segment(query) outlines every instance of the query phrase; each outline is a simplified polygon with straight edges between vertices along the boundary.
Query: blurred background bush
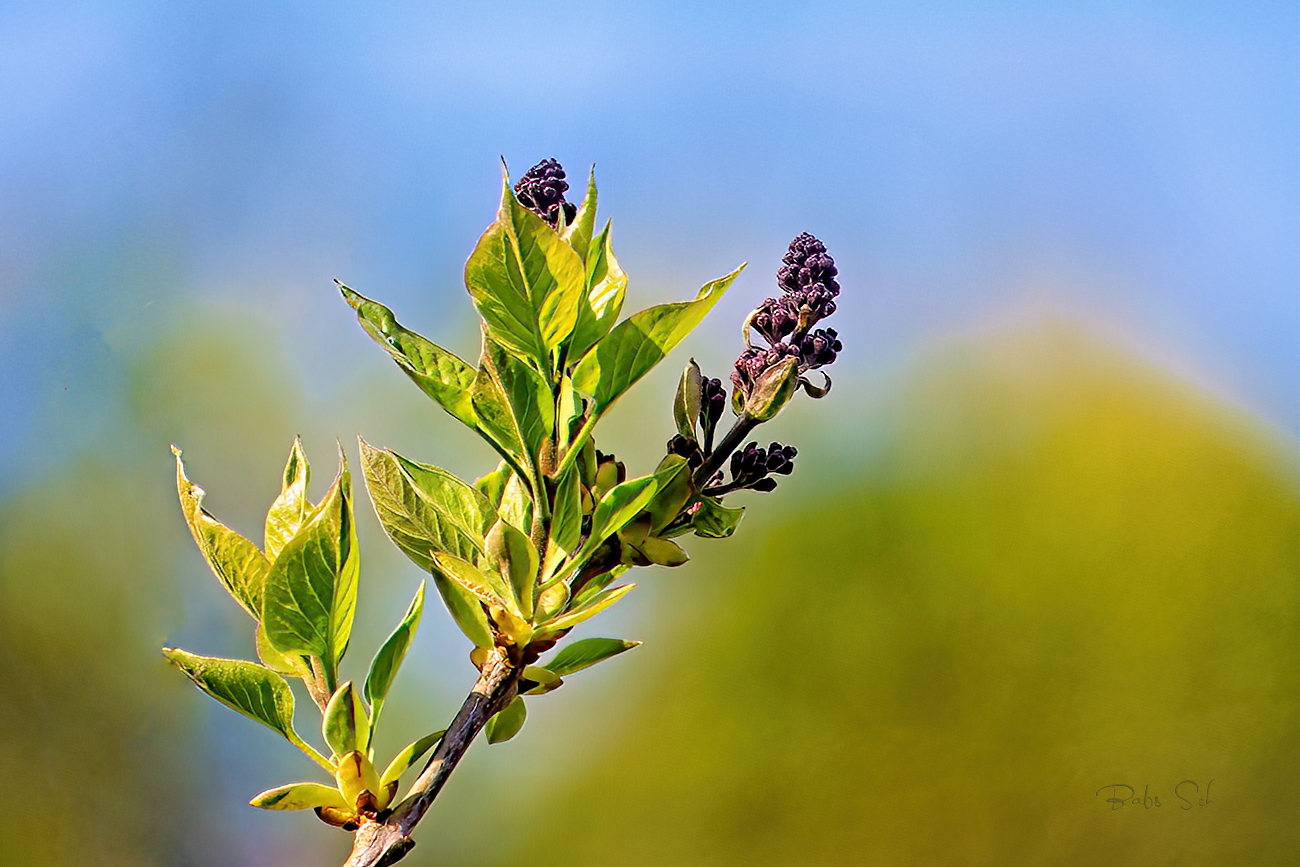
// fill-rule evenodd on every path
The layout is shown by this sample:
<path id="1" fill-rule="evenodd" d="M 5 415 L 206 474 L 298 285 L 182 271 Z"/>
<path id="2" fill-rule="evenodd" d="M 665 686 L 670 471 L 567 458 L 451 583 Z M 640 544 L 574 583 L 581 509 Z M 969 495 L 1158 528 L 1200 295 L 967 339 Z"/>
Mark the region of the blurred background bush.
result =
<path id="1" fill-rule="evenodd" d="M 719 377 L 739 349 L 738 321 L 768 293 L 785 243 L 803 229 L 820 234 L 841 266 L 843 353 L 830 399 L 799 403 L 763 434 L 799 445 L 798 472 L 753 506 L 732 543 L 695 542 L 685 569 L 647 573 L 636 595 L 587 629 L 647 644 L 534 704 L 526 730 L 508 745 L 474 750 L 423 827 L 411 864 L 1273 864 L 1296 863 L 1300 744 L 1300 475 L 1296 458 L 1300 248 L 1300 14 L 1292 4 L 1092 4 L 1038 9 L 987 4 L 683 6 L 352 10 L 332 4 L 178 6 L 138 2 L 0 6 L 0 499 L 0 816 L 0 864 L 317 865 L 341 861 L 348 838 L 307 816 L 265 814 L 242 805 L 264 787 L 313 775 L 312 767 L 269 734 L 196 693 L 156 653 L 164 642 L 215 655 L 251 655 L 247 621 L 206 572 L 177 509 L 169 443 L 178 443 L 217 516 L 254 535 L 294 435 L 301 433 L 323 489 L 338 438 L 353 455 L 355 434 L 472 477 L 493 465 L 489 453 L 419 395 L 356 327 L 329 280 L 336 276 L 391 305 L 408 325 L 471 357 L 476 329 L 459 270 L 494 208 L 501 152 L 516 175 L 541 157 L 558 156 L 578 185 L 593 160 L 635 307 L 681 297 L 745 259 L 753 264 L 697 335 L 613 415 L 601 445 L 648 470 L 670 433 L 669 393 L 688 352 Z M 440 612 L 430 612 L 389 712 L 390 748 L 450 716 L 472 677 L 463 640 Z M 362 511 L 363 584 L 352 676 L 399 616 L 419 576 Z M 1113 808 L 1116 783 L 1162 803 Z"/>

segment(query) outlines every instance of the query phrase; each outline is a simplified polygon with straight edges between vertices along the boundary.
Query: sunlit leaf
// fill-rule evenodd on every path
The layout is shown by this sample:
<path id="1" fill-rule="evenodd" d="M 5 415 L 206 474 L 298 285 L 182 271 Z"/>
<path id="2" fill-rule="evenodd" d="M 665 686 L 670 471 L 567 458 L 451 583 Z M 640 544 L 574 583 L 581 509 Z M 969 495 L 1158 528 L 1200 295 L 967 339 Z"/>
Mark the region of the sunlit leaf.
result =
<path id="1" fill-rule="evenodd" d="M 534 463 L 519 419 L 516 415 L 503 373 L 494 362 L 494 343 L 485 331 L 483 352 L 480 358 L 480 367 L 473 386 L 473 405 L 479 420 L 479 425 L 503 459 L 509 463 L 514 471 L 530 481 L 534 478 Z"/>
<path id="2" fill-rule="evenodd" d="M 481 237 L 466 266 L 465 283 L 480 313 L 495 337 L 517 355 L 530 360 L 541 372 L 551 370 L 550 353 L 570 335 L 576 318 L 578 302 L 585 288 L 585 274 L 581 258 L 546 221 L 517 202 L 506 179 L 503 183 L 501 203 L 496 220 Z"/>
<path id="3" fill-rule="evenodd" d="M 597 192 L 593 166 L 583 201 L 578 207 L 573 222 L 565 228 L 561 235 L 585 262 L 593 235 L 597 206 Z"/>
<path id="4" fill-rule="evenodd" d="M 613 254 L 610 240 L 611 226 L 607 223 L 601 233 L 592 240 L 590 252 L 586 255 L 586 293 L 579 302 L 577 319 L 568 346 L 568 359 L 570 366 L 583 356 L 613 327 L 622 308 L 628 280 Z"/>
<path id="5" fill-rule="evenodd" d="M 596 413 L 604 412 L 634 383 L 650 370 L 696 326 L 736 278 L 744 265 L 729 274 L 706 284 L 692 301 L 660 305 L 638 312 L 614 327 L 575 367 L 572 376 L 574 387 L 594 400 Z"/>
<path id="6" fill-rule="evenodd" d="M 251 541 L 217 521 L 201 505 L 205 492 L 186 478 L 180 450 L 173 446 L 176 463 L 178 493 L 183 513 L 200 550 L 216 577 L 241 606 L 256 619 L 260 619 L 264 587 L 270 563 Z"/>
<path id="7" fill-rule="evenodd" d="M 588 554 L 609 536 L 619 531 L 639 513 L 654 497 L 660 481 L 654 476 L 646 476 L 618 484 L 607 492 L 596 505 L 593 515 L 591 532 L 582 550 Z"/>
<path id="8" fill-rule="evenodd" d="M 300 438 L 295 438 L 284 472 L 281 492 L 268 511 L 265 529 L 265 555 L 270 560 L 274 560 L 287 542 L 291 539 L 309 516 L 313 508 L 306 495 L 309 478 L 309 465 L 302 450 Z"/>
<path id="9" fill-rule="evenodd" d="M 485 541 L 486 565 L 489 570 L 495 570 L 508 581 L 513 592 L 513 598 L 517 600 L 522 617 L 526 620 L 531 618 L 533 603 L 533 589 L 537 578 L 539 562 L 538 552 L 527 535 L 504 520 L 499 520 L 490 531 Z"/>
<path id="10" fill-rule="evenodd" d="M 565 645 L 557 653 L 544 667 L 558 676 L 564 677 L 638 646 L 642 642 L 603 638 L 587 638 Z"/>
<path id="11" fill-rule="evenodd" d="M 680 434 L 692 440 L 698 439 L 696 428 L 700 416 L 703 378 L 699 366 L 692 358 L 684 371 L 679 383 L 674 402 L 673 411 L 675 424 Z"/>
<path id="12" fill-rule="evenodd" d="M 266 637 L 264 623 L 258 622 L 255 631 L 255 645 L 258 656 L 262 663 L 272 670 L 278 673 L 304 677 L 310 677 L 310 670 L 302 656 L 296 653 L 283 653 L 272 646 Z"/>
<path id="13" fill-rule="evenodd" d="M 489 743 L 493 744 L 505 742 L 514 737 L 522 729 L 527 713 L 523 698 L 517 695 L 506 707 L 489 719 L 485 727 L 485 732 Z"/>
<path id="14" fill-rule="evenodd" d="M 426 584 L 422 582 L 400 623 L 380 648 L 373 660 L 364 685 L 364 693 L 371 706 L 371 730 L 376 726 L 389 689 L 416 633 L 422 614 Z"/>
<path id="15" fill-rule="evenodd" d="M 294 697 L 283 677 L 258 664 L 246 661 L 198 656 L 176 648 L 163 648 L 163 655 L 187 676 L 203 691 L 223 704 L 293 740 L 298 737 L 293 732 Z"/>
<path id="16" fill-rule="evenodd" d="M 745 511 L 744 507 L 732 508 L 723 506 L 720 500 L 710 497 L 702 497 L 700 503 L 700 507 L 692 517 L 690 525 L 696 535 L 708 538 L 726 538 L 733 534 Z"/>
<path id="17" fill-rule="evenodd" d="M 536 460 L 543 443 L 554 436 L 555 400 L 550 388 L 537 371 L 507 351 L 488 335 L 484 334 L 484 354 L 480 367 L 480 380 L 490 368 L 491 377 L 498 383 L 510 409 L 514 424 L 503 431 L 503 437 L 512 438 L 516 429 L 523 446 L 523 454 L 536 468 Z M 498 422 L 493 418 L 491 431 L 496 432 Z M 475 399 L 479 400 L 478 385 L 476 381 Z M 485 409 L 480 414 L 485 416 L 490 410 Z M 486 428 L 489 420 L 485 417 L 483 423 Z"/>
<path id="18" fill-rule="evenodd" d="M 272 646 L 284 653 L 295 652 L 319 657 L 325 667 L 327 681 L 332 686 L 333 673 L 347 646 L 355 610 L 359 560 L 351 496 L 350 478 L 345 458 L 340 449 L 340 470 L 319 508 L 283 550 L 268 573 L 263 609 L 266 634 Z"/>
<path id="19" fill-rule="evenodd" d="M 436 569 L 484 604 L 502 606 L 518 616 L 518 605 L 514 599 L 513 590 L 506 582 L 504 578 L 493 570 L 483 570 L 468 561 L 450 554 L 435 552 L 433 556 Z"/>
<path id="20" fill-rule="evenodd" d="M 575 549 L 581 537 L 582 511 L 581 498 L 581 482 L 578 464 L 574 463 L 560 478 L 557 484 L 551 521 L 550 538 L 559 550 L 567 554 Z"/>
<path id="21" fill-rule="evenodd" d="M 336 787 L 312 782 L 302 782 L 277 787 L 261 793 L 250 801 L 251 806 L 269 810 L 300 810 L 321 807 L 330 807 L 343 810 L 350 810 L 354 807 L 348 804 L 341 793 Z"/>
<path id="22" fill-rule="evenodd" d="M 398 323 L 389 309 L 378 303 L 367 299 L 340 283 L 340 288 L 345 298 L 356 312 L 361 325 L 372 338 L 386 349 L 407 375 L 428 395 L 449 413 L 472 429 L 478 424 L 470 401 L 475 372 L 474 367 L 419 335 L 404 328 Z"/>
<path id="23" fill-rule="evenodd" d="M 369 739 L 369 720 L 360 696 L 349 680 L 339 687 L 326 706 L 322 719 L 322 735 L 336 756 L 342 756 L 350 752 L 366 749 Z"/>
<path id="24" fill-rule="evenodd" d="M 546 630 L 551 633 L 570 628 L 594 616 L 612 605 L 633 589 L 637 585 L 630 583 L 606 590 L 597 594 L 583 606 L 570 611 L 550 621 L 545 624 Z"/>
<path id="25" fill-rule="evenodd" d="M 381 788 L 386 787 L 400 778 L 402 774 L 417 762 L 427 751 L 438 743 L 446 733 L 445 729 L 432 733 L 410 744 L 397 754 L 380 777 L 379 782 Z"/>

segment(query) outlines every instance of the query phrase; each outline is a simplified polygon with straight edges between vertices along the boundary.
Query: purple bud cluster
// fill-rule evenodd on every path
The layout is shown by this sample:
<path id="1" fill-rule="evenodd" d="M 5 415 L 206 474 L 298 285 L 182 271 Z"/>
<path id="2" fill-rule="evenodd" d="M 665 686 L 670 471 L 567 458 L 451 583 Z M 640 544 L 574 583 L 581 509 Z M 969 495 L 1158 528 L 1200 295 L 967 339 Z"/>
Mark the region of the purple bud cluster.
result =
<path id="1" fill-rule="evenodd" d="M 802 233 L 791 242 L 776 279 L 783 294 L 778 298 L 767 298 L 751 315 L 747 323 L 769 344 L 767 348 L 748 347 L 737 360 L 731 379 L 736 390 L 742 396 L 749 395 L 757 379 L 766 370 L 792 356 L 798 357 L 799 374 L 833 363 L 843 346 L 834 329 L 812 329 L 816 323 L 835 312 L 840 287 L 836 279 L 837 269 L 823 243 L 811 234 Z"/>
<path id="2" fill-rule="evenodd" d="M 562 212 L 566 223 L 570 223 L 576 214 L 576 207 L 564 200 L 564 193 L 570 188 L 565 179 L 566 175 L 558 161 L 552 158 L 543 160 L 528 170 L 515 185 L 514 192 L 520 203 L 540 216 L 553 226 L 557 226 Z"/>
<path id="3" fill-rule="evenodd" d="M 797 454 L 797 449 L 793 446 L 784 446 L 776 442 L 771 443 L 767 449 L 758 446 L 758 442 L 751 442 L 733 454 L 730 463 L 732 481 L 726 487 L 730 490 L 747 488 L 762 492 L 769 492 L 777 487 L 777 481 L 772 475 L 789 475 L 793 470 L 793 460 Z"/>
<path id="4" fill-rule="evenodd" d="M 694 440 L 680 434 L 676 434 L 667 442 L 667 454 L 672 455 L 678 455 L 686 458 L 689 468 L 693 470 L 702 465 L 705 459 L 704 454 L 699 444 Z"/>

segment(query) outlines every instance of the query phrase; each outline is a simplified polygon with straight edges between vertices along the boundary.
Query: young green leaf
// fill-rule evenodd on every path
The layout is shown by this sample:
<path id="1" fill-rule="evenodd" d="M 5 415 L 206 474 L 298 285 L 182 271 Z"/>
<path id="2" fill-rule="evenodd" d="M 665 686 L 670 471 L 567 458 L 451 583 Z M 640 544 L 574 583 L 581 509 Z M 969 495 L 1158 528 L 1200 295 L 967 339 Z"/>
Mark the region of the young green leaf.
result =
<path id="1" fill-rule="evenodd" d="M 266 634 L 272 646 L 283 653 L 300 653 L 319 657 L 324 665 L 327 686 L 333 690 L 336 667 L 347 646 L 355 610 L 359 560 L 352 504 L 350 478 L 345 457 L 340 449 L 340 470 L 319 508 L 282 551 L 267 576 L 263 612 Z"/>
<path id="2" fill-rule="evenodd" d="M 313 506 L 307 499 L 306 493 L 309 480 L 309 465 L 302 450 L 300 438 L 295 438 L 283 475 L 282 491 L 269 509 L 265 524 L 265 557 L 273 561 L 288 541 L 294 536 L 313 510 Z"/>
<path id="3" fill-rule="evenodd" d="M 531 619 L 533 604 L 533 592 L 538 573 L 538 552 L 527 535 L 504 520 L 498 520 L 485 539 L 486 565 L 489 571 L 495 570 L 509 582 L 514 598 L 518 601 L 520 613 L 525 620 Z"/>
<path id="4" fill-rule="evenodd" d="M 692 517 L 690 527 L 699 536 L 707 538 L 726 538 L 733 534 L 744 513 L 744 507 L 732 508 L 723 506 L 720 500 L 710 497 L 702 497 L 699 508 Z"/>
<path id="5" fill-rule="evenodd" d="M 440 596 L 457 626 L 477 648 L 491 648 L 494 643 L 494 638 L 482 605 L 478 598 L 448 576 L 435 566 L 431 573 Z"/>
<path id="6" fill-rule="evenodd" d="M 266 637 L 264 623 L 258 622 L 255 631 L 255 646 L 258 657 L 265 666 L 278 673 L 292 675 L 300 677 L 310 677 L 310 669 L 300 654 L 292 653 L 283 653 L 273 647 Z"/>
<path id="7" fill-rule="evenodd" d="M 675 423 L 680 434 L 692 440 L 698 440 L 696 428 L 700 414 L 703 378 L 698 364 L 692 358 L 685 369 L 679 382 L 673 409 Z"/>
<path id="8" fill-rule="evenodd" d="M 686 458 L 676 454 L 666 456 L 656 469 L 654 476 L 658 481 L 658 489 L 654 497 L 646 507 L 650 517 L 649 531 L 650 535 L 657 535 L 675 519 L 689 500 L 695 495 L 692 473 Z"/>
<path id="9" fill-rule="evenodd" d="M 348 804 L 339 790 L 335 787 L 312 782 L 303 782 L 281 786 L 262 792 L 249 802 L 251 806 L 269 810 L 297 810 L 330 807 L 343 810 L 350 810 L 354 807 Z"/>
<path id="10" fill-rule="evenodd" d="M 540 217 L 518 203 L 505 179 L 497 218 L 480 239 L 466 266 L 465 283 L 487 326 L 501 343 L 545 373 L 552 369 L 551 354 L 572 332 L 579 300 L 585 287 L 582 258 Z"/>
<path id="11" fill-rule="evenodd" d="M 423 581 L 400 623 L 380 648 L 373 660 L 364 685 L 364 693 L 371 706 L 371 727 L 372 733 L 377 724 L 386 696 L 415 635 L 421 618 L 424 600 L 425 586 Z"/>
<path id="12" fill-rule="evenodd" d="M 559 550 L 566 554 L 570 553 L 576 548 L 581 536 L 582 513 L 581 498 L 581 484 L 579 468 L 575 463 L 559 478 L 556 490 L 551 525 L 550 537 Z"/>
<path id="13" fill-rule="evenodd" d="M 360 324 L 375 341 L 385 348 L 406 374 L 429 396 L 450 414 L 471 428 L 476 428 L 477 420 L 471 405 L 471 390 L 476 371 L 472 366 L 453 354 L 437 346 L 421 336 L 402 327 L 389 309 L 360 295 L 339 282 L 339 287 L 348 303 L 356 311 Z"/>
<path id="14" fill-rule="evenodd" d="M 513 355 L 485 332 L 483 352 L 480 368 L 480 378 L 490 366 L 492 378 L 498 383 L 509 407 L 515 425 L 506 424 L 502 436 L 511 437 L 516 428 L 524 449 L 523 453 L 534 467 L 543 443 L 554 436 L 555 401 L 547 382 L 531 367 Z M 478 395 L 476 382 L 476 400 Z"/>
<path id="15" fill-rule="evenodd" d="M 498 464 L 496 469 L 478 478 L 474 484 L 474 488 L 486 498 L 494 510 L 499 510 L 505 488 L 513 473 L 508 464 L 503 461 Z"/>
<path id="16" fill-rule="evenodd" d="M 434 565 L 438 571 L 483 603 L 502 607 L 522 619 L 518 604 L 514 597 L 513 590 L 506 582 L 504 578 L 494 570 L 481 570 L 475 565 L 464 559 L 436 551 L 433 555 Z"/>
<path id="17" fill-rule="evenodd" d="M 526 709 L 523 697 L 517 696 L 506 707 L 489 719 L 485 726 L 485 733 L 490 744 L 502 743 L 511 739 L 521 730 L 526 718 Z"/>
<path id="18" fill-rule="evenodd" d="M 570 611 L 544 624 L 547 633 L 555 633 L 572 627 L 594 616 L 612 605 L 633 589 L 637 585 L 631 583 L 606 590 L 597 594 L 583 606 Z"/>
<path id="19" fill-rule="evenodd" d="M 228 707 L 278 732 L 323 767 L 333 770 L 328 761 L 299 738 L 293 727 L 294 698 L 289 686 L 281 676 L 260 665 L 245 661 L 198 656 L 176 648 L 163 648 L 163 655 L 196 684 L 201 690 Z"/>
<path id="20" fill-rule="evenodd" d="M 622 308 L 628 279 L 613 254 L 610 241 L 611 225 L 607 223 L 600 235 L 592 240 L 590 252 L 586 255 L 586 279 L 587 291 L 579 303 L 577 319 L 568 346 L 568 362 L 570 366 L 584 356 L 613 327 Z"/>
<path id="21" fill-rule="evenodd" d="M 629 564 L 621 563 L 610 570 L 586 581 L 580 589 L 573 593 L 566 607 L 575 610 L 579 610 L 587 605 L 607 587 L 633 567 Z"/>
<path id="22" fill-rule="evenodd" d="M 376 807 L 381 795 L 381 788 L 378 775 L 373 765 L 366 755 L 359 751 L 353 751 L 340 756 L 335 775 L 338 788 L 346 802 L 353 808 L 359 808 L 369 800 L 371 808 Z"/>
<path id="23" fill-rule="evenodd" d="M 585 262 L 591 242 L 594 229 L 597 206 L 597 192 L 593 165 L 584 199 L 578 208 L 572 223 L 561 232 L 561 236 Z"/>
<path id="24" fill-rule="evenodd" d="M 445 734 L 445 729 L 432 733 L 412 743 L 399 752 L 380 777 L 379 782 L 381 789 L 386 787 L 400 779 L 401 775 L 418 761 L 427 751 L 438 743 Z"/>
<path id="25" fill-rule="evenodd" d="M 482 552 L 485 523 L 496 519 L 491 504 L 473 488 L 444 470 L 410 461 L 389 451 L 375 448 L 359 439 L 363 473 L 371 500 L 381 524 L 392 541 L 414 562 L 427 572 L 432 568 L 431 551 L 443 551 L 468 559 L 476 559 Z"/>
<path id="26" fill-rule="evenodd" d="M 604 539 L 620 530 L 638 514 L 654 497 L 658 490 L 660 480 L 654 475 L 626 481 L 610 489 L 597 503 L 593 515 L 591 532 L 583 548 L 583 554 L 590 554 Z"/>
<path id="27" fill-rule="evenodd" d="M 493 362 L 493 343 L 485 327 L 483 352 L 480 358 L 480 367 L 473 386 L 473 405 L 479 419 L 480 430 L 487 436 L 491 444 L 514 471 L 532 484 L 534 464 L 520 421 L 516 414 L 502 373 Z"/>
<path id="28" fill-rule="evenodd" d="M 337 757 L 351 752 L 366 749 L 369 741 L 369 721 L 365 707 L 352 682 L 348 681 L 341 685 L 328 702 L 322 717 L 322 735 Z"/>
<path id="29" fill-rule="evenodd" d="M 186 478 L 180 450 L 172 446 L 176 461 L 178 493 L 183 513 L 200 550 L 216 577 L 241 606 L 256 619 L 261 618 L 262 596 L 270 563 L 252 542 L 220 523 L 201 506 L 205 492 Z"/>
<path id="30" fill-rule="evenodd" d="M 632 641 L 604 638 L 587 638 L 565 645 L 557 653 L 544 667 L 558 676 L 564 677 L 641 645 L 641 641 Z"/>
<path id="31" fill-rule="evenodd" d="M 704 285 L 693 301 L 659 305 L 639 312 L 618 324 L 595 345 L 574 368 L 572 377 L 575 388 L 593 399 L 596 413 L 603 413 L 633 384 L 665 357 L 701 320 L 736 278 L 744 265 L 729 274 Z"/>

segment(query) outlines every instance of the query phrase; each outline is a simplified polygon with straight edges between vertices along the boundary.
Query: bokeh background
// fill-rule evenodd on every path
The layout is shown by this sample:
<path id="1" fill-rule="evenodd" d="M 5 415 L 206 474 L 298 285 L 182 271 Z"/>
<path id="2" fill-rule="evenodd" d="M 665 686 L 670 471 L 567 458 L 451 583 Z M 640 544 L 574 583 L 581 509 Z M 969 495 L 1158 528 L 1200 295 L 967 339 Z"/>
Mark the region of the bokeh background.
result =
<path id="1" fill-rule="evenodd" d="M 586 632 L 644 639 L 646 645 L 538 700 L 514 742 L 473 751 L 421 829 L 411 865 L 1300 864 L 1300 471 L 1300 8 L 1293 3 L 1102 3 L 651 3 L 647 4 L 0 3 L 0 766 L 0 863 L 31 865 L 326 865 L 341 862 L 349 838 L 306 815 L 261 813 L 243 804 L 264 787 L 313 776 L 313 767 L 271 734 L 199 695 L 157 653 L 164 642 L 211 655 L 251 656 L 248 622 L 207 573 L 176 507 L 170 443 L 180 444 L 216 515 L 255 538 L 294 434 L 302 434 L 322 492 L 338 439 L 355 458 L 355 434 L 471 477 L 493 466 L 491 454 L 415 391 L 356 326 L 330 278 L 387 302 L 409 326 L 472 358 L 477 330 L 460 269 L 495 208 L 501 155 L 515 173 L 555 155 L 579 182 L 594 162 L 634 308 L 680 297 L 746 259 L 752 265 L 698 332 L 612 416 L 600 444 L 647 471 L 670 433 L 669 392 L 689 354 L 725 380 L 744 313 L 770 293 L 784 244 L 804 229 L 820 235 L 840 264 L 842 353 L 828 400 L 798 402 L 763 434 L 800 446 L 797 472 L 753 507 L 731 543 L 697 540 L 686 568 L 647 572 L 637 592 Z M 389 710 L 383 752 L 449 719 L 472 678 L 465 640 L 431 607 Z M 358 678 L 420 579 L 362 508 L 363 587 L 349 673 Z M 1132 786 L 1145 803 L 1111 804 L 1118 784 Z"/>

